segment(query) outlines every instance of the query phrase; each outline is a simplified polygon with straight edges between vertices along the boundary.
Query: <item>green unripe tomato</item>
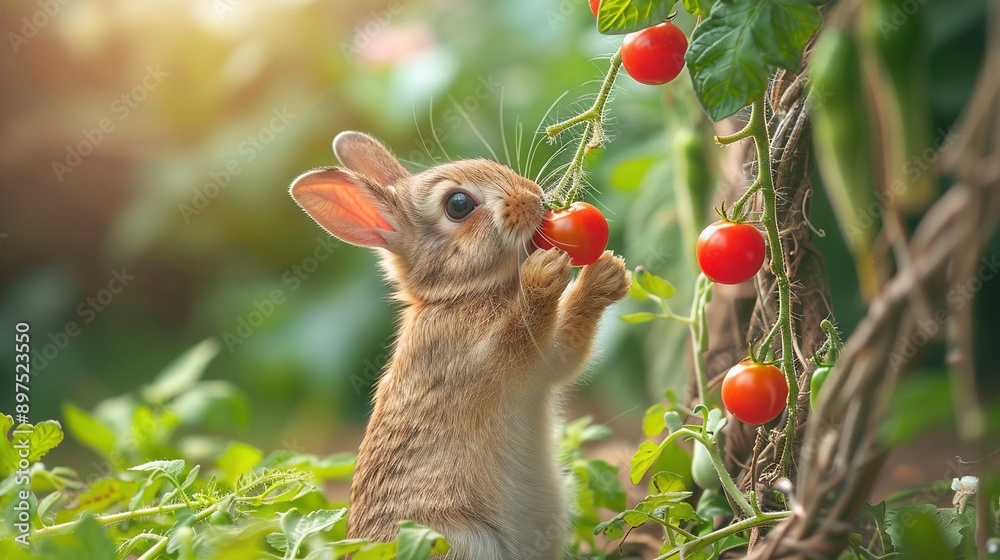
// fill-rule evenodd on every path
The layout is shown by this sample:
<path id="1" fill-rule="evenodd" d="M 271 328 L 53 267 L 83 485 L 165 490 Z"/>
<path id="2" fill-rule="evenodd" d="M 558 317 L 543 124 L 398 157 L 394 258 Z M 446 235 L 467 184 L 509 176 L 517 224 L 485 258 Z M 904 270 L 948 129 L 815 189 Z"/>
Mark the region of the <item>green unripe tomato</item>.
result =
<path id="1" fill-rule="evenodd" d="M 815 411 L 818 400 L 820 391 L 832 368 L 829 366 L 820 366 L 813 372 L 810 383 L 810 405 Z"/>
<path id="2" fill-rule="evenodd" d="M 692 464 L 692 479 L 699 487 L 708 490 L 716 490 L 721 488 L 721 481 L 718 472 L 714 469 L 709 452 L 705 446 L 698 441 L 694 441 L 693 445 Z"/>

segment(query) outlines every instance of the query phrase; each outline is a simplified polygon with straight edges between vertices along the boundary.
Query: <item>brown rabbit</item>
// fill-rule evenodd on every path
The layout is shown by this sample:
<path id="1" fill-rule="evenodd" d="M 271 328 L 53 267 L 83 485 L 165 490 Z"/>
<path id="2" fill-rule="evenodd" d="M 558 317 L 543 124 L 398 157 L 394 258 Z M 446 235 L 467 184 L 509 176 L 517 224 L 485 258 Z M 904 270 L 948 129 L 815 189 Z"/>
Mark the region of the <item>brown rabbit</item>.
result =
<path id="1" fill-rule="evenodd" d="M 348 537 L 386 541 L 395 538 L 399 521 L 408 519 L 440 531 L 452 546 L 447 557 L 461 560 L 560 559 L 567 531 L 561 481 L 553 450 L 555 399 L 559 387 L 571 382 L 585 364 L 603 309 L 626 295 L 630 280 L 622 259 L 607 251 L 571 284 L 570 257 L 556 249 L 530 253 L 531 239 L 543 216 L 542 191 L 537 184 L 490 160 L 469 160 L 443 164 L 411 176 L 390 152 L 370 136 L 357 132 L 342 132 L 332 143 L 342 167 L 319 168 L 296 178 L 290 195 L 320 226 L 347 243 L 379 249 L 384 269 L 403 305 L 395 349 L 375 390 L 374 409 L 359 451 L 351 492 Z"/>

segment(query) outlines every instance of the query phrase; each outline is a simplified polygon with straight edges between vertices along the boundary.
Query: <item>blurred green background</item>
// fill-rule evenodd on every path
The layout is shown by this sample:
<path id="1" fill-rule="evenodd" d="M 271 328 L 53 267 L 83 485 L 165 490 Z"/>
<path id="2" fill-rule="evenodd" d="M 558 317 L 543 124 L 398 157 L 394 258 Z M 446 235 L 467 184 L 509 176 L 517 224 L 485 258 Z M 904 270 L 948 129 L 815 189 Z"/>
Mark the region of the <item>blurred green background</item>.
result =
<path id="1" fill-rule="evenodd" d="M 444 160 L 494 155 L 532 177 L 568 161 L 569 154 L 541 139 L 538 129 L 589 104 L 619 38 L 599 36 L 584 0 L 352 1 L 184 0 L 166 3 L 147 0 L 6 0 L 0 9 L 7 33 L 0 57 L 0 332 L 11 333 L 17 321 L 31 322 L 33 342 L 32 420 L 58 418 L 65 400 L 89 409 L 102 399 L 140 387 L 185 349 L 211 336 L 223 342 L 222 354 L 208 369 L 208 378 L 231 381 L 243 394 L 244 409 L 229 398 L 210 419 L 220 431 L 267 449 L 282 447 L 321 453 L 354 449 L 360 438 L 375 372 L 386 361 L 395 315 L 371 253 L 332 240 L 295 206 L 286 192 L 292 178 L 311 167 L 336 164 L 329 143 L 343 129 L 365 130 L 386 142 L 414 171 Z M 684 76 L 665 87 L 652 88 L 622 76 L 612 104 L 608 146 L 589 157 L 595 196 L 612 224 L 611 248 L 673 281 L 685 295 L 696 272 L 672 206 L 674 174 L 670 140 L 679 128 L 697 129 L 711 155 L 711 133 Z M 627 301 L 607 314 L 591 379 L 569 404 L 570 416 L 590 413 L 622 435 L 636 434 L 642 409 L 667 387 L 684 388 L 688 374 L 684 350 L 686 328 L 676 325 L 624 325 L 614 317 L 637 306 Z M 934 118 L 943 127 L 954 122 L 971 89 L 982 54 L 984 3 L 929 1 L 925 9 L 934 26 Z M 819 242 L 834 280 L 835 306 L 847 331 L 863 312 L 850 263 L 821 194 L 817 195 L 816 225 L 831 234 Z M 75 463 L 79 447 L 63 445 L 55 462 Z M 0 363 L 12 364 L 12 344 L 0 344 Z M 5 379 L 0 411 L 13 409 Z M 983 293 L 998 307 L 996 285 Z M 694 23 L 681 17 L 678 23 L 689 31 Z M 676 310 L 687 310 L 681 294 Z"/>

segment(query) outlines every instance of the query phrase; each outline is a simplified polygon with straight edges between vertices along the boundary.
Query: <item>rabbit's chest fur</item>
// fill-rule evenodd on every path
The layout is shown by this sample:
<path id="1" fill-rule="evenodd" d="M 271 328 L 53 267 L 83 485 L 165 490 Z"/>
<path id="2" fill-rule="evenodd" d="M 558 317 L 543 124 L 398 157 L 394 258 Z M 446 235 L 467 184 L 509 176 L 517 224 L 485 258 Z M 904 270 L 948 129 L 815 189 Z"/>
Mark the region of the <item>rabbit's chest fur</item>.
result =
<path id="1" fill-rule="evenodd" d="M 411 519 L 442 531 L 451 543 L 455 558 L 484 559 L 560 559 L 565 526 L 560 477 L 554 460 L 552 421 L 555 389 L 532 370 L 547 364 L 538 341 L 531 341 L 514 325 L 504 322 L 501 301 L 480 302 L 464 311 L 462 324 L 455 324 L 455 308 L 441 314 L 432 309 L 409 309 L 404 316 L 397 347 L 376 392 L 375 407 L 360 453 L 352 492 L 351 533 L 371 535 L 376 527 L 393 530 L 397 519 Z"/>

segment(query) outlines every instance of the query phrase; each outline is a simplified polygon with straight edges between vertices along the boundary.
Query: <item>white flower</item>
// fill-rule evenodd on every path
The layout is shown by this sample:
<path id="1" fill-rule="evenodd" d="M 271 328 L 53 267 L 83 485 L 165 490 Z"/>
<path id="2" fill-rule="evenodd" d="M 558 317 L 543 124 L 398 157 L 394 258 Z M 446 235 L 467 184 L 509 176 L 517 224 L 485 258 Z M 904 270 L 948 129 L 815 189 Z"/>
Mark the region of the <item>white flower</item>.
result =
<path id="1" fill-rule="evenodd" d="M 975 476 L 964 476 L 960 479 L 954 478 L 952 482 L 951 489 L 964 494 L 975 494 L 978 489 L 979 479 Z"/>

